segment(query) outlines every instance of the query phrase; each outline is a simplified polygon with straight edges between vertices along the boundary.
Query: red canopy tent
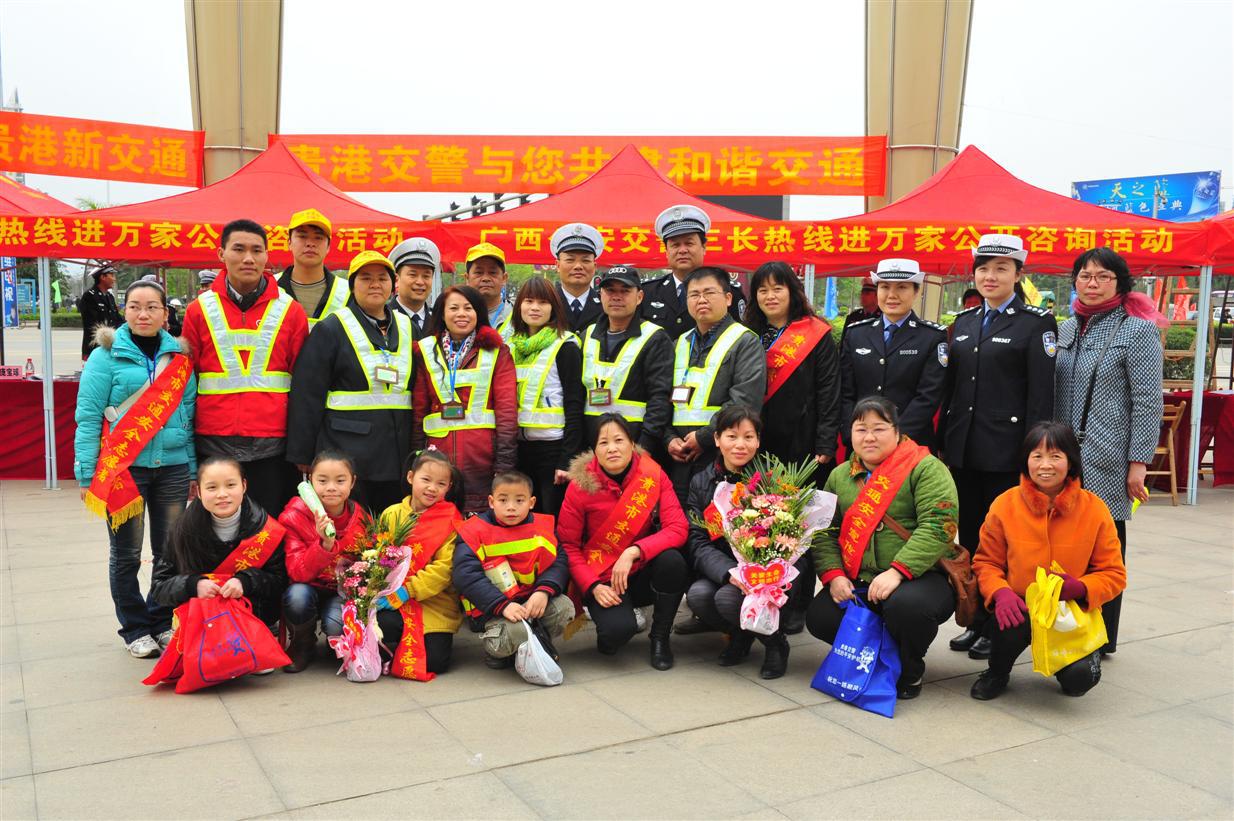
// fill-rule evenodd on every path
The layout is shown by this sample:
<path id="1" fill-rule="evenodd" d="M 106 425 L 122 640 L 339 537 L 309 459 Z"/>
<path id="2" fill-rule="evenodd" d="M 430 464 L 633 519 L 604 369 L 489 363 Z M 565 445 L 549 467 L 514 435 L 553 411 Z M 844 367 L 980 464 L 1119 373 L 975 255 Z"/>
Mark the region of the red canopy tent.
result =
<path id="1" fill-rule="evenodd" d="M 1208 258 L 1206 229 L 1196 224 L 1179 224 L 1131 215 L 1085 203 L 1041 189 L 1020 180 L 973 145 L 968 147 L 943 169 L 898 201 L 878 210 L 817 225 L 804 250 L 811 254 L 820 271 L 849 268 L 862 275 L 883 258 L 902 257 L 918 260 L 925 269 L 943 273 L 951 271 L 967 273 L 972 261 L 971 250 L 982 233 L 1013 233 L 1024 238 L 1030 268 L 1056 267 L 1069 270 L 1076 256 L 1092 246 L 1110 245 L 1134 266 L 1201 266 Z"/>
<path id="2" fill-rule="evenodd" d="M 267 228 L 272 265 L 290 264 L 286 225 L 293 212 L 314 207 L 328 217 L 334 226 L 334 242 L 326 263 L 343 267 L 356 253 L 370 248 L 386 252 L 408 235 L 437 235 L 440 224 L 413 221 L 371 208 L 343 193 L 307 167 L 281 144 L 275 144 L 234 174 L 207 187 L 145 202 L 59 216 L 63 212 L 46 209 L 10 221 L 0 233 L 0 255 L 105 259 L 195 265 L 216 263 L 220 229 L 230 220 L 241 217 L 251 218 Z"/>
<path id="3" fill-rule="evenodd" d="M 446 232 L 453 242 L 443 252 L 448 258 L 461 259 L 469 246 L 486 241 L 503 248 L 510 263 L 549 263 L 554 260 L 548 245 L 554 230 L 572 221 L 593 224 L 607 240 L 602 262 L 610 264 L 625 263 L 641 267 L 664 267 L 666 262 L 663 248 L 654 231 L 654 219 L 669 206 L 687 204 L 702 208 L 713 221 L 707 244 L 707 263 L 752 268 L 771 258 L 779 258 L 774 248 L 766 248 L 767 229 L 784 225 L 698 199 L 672 183 L 642 157 L 635 145 L 628 145 L 592 176 L 569 189 L 536 202 L 496 214 L 445 224 Z"/>
<path id="4" fill-rule="evenodd" d="M 36 214 L 64 214 L 76 212 L 77 209 L 38 190 L 24 185 L 3 174 L 0 174 L 0 216 Z"/>
<path id="5" fill-rule="evenodd" d="M 1207 228 L 1208 240 L 1208 251 L 1213 264 L 1223 272 L 1227 272 L 1234 267 L 1234 209 L 1223 213 L 1202 223 Z"/>

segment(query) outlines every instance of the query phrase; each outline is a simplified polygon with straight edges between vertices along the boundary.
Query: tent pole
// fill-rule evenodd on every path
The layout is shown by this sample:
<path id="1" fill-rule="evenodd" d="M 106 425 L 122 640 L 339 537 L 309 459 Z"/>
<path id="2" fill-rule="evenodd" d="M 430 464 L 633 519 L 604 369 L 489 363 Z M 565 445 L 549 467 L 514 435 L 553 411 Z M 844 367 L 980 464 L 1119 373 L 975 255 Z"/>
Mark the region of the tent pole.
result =
<path id="1" fill-rule="evenodd" d="M 803 281 L 805 293 L 808 295 L 809 302 L 813 307 L 815 299 L 815 267 L 813 263 L 808 263 L 803 266 Z M 755 294 L 750 294 L 751 299 L 755 298 Z"/>
<path id="2" fill-rule="evenodd" d="M 39 309 L 41 332 L 43 369 L 42 368 L 45 456 L 45 489 L 59 490 L 57 470 L 54 383 L 54 368 L 52 346 L 52 326 L 50 268 L 48 258 L 40 257 L 37 262 L 39 297 Z"/>
<path id="3" fill-rule="evenodd" d="M 1188 447 L 1188 481 L 1186 499 L 1188 506 L 1197 504 L 1200 453 L 1199 449 L 1204 389 L 1207 383 L 1205 368 L 1207 361 L 1207 350 L 1208 338 L 1211 326 L 1211 309 L 1212 265 L 1201 267 L 1197 324 L 1197 331 L 1195 351 L 1191 410 L 1191 426 Z"/>

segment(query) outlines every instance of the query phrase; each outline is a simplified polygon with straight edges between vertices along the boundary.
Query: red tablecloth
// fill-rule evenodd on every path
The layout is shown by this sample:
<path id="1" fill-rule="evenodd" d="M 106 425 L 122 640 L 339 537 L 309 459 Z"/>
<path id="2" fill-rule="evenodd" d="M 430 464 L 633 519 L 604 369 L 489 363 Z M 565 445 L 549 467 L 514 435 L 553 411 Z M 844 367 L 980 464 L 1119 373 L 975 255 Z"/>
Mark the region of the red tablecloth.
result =
<path id="1" fill-rule="evenodd" d="M 39 480 L 45 479 L 45 457 L 43 419 L 43 383 L 39 381 L 0 381 L 0 431 L 4 444 L 0 451 L 0 479 L 16 479 Z M 71 380 L 54 382 L 57 465 L 58 477 L 62 480 L 73 480 L 74 444 L 75 425 L 74 418 L 79 382 Z"/>
<path id="2" fill-rule="evenodd" d="M 1200 432 L 1200 453 L 1204 454 L 1210 446 L 1213 466 L 1213 486 L 1234 484 L 1234 393 L 1205 391 L 1203 397 Z M 1187 488 L 1192 391 L 1174 391 L 1165 393 L 1165 403 L 1176 403 L 1185 399 L 1188 404 L 1175 435 L 1174 444 L 1179 491 Z M 1155 487 L 1168 489 L 1169 477 L 1149 477 L 1156 479 Z"/>

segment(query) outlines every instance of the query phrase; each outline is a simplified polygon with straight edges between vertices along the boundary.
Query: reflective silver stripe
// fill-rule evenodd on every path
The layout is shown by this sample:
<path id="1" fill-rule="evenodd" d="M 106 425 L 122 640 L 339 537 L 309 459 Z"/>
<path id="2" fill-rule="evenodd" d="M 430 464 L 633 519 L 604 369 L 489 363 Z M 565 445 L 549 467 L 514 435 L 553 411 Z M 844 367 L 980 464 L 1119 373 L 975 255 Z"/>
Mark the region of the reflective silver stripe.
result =
<path id="1" fill-rule="evenodd" d="M 507 344 L 509 343 L 514 333 L 512 318 L 512 308 L 505 313 L 505 318 L 500 322 L 496 329 Z"/>
<path id="2" fill-rule="evenodd" d="M 649 321 L 639 323 L 640 335 L 626 340 L 616 359 L 609 364 L 600 360 L 601 346 L 599 341 L 593 334 L 597 326 L 593 324 L 586 329 L 583 344 L 583 356 L 582 379 L 586 390 L 584 415 L 597 416 L 610 412 L 619 414 L 631 422 L 641 422 L 645 417 L 647 402 L 624 401 L 619 399 L 629 375 L 638 357 L 649 340 L 654 333 L 665 333 L 661 327 Z M 597 406 L 590 403 L 590 390 L 595 387 L 608 387 L 612 401 L 609 405 Z"/>
<path id="3" fill-rule="evenodd" d="M 332 280 L 327 300 L 319 317 L 307 317 L 310 331 L 314 328 L 316 324 L 329 315 L 339 311 L 345 306 L 350 295 L 350 290 L 347 279 L 328 272 L 327 276 Z"/>
<path id="4" fill-rule="evenodd" d="M 291 373 L 269 370 L 269 362 L 276 339 L 293 300 L 280 290 L 276 298 L 268 302 L 255 330 L 229 327 L 218 293 L 211 290 L 199 297 L 208 330 L 221 366 L 222 372 L 198 374 L 198 394 L 218 394 L 250 391 L 259 392 L 286 392 L 290 391 Z M 248 368 L 243 365 L 240 354 L 242 350 L 250 351 Z"/>
<path id="5" fill-rule="evenodd" d="M 720 406 L 707 405 L 719 368 L 725 357 L 741 336 L 753 332 L 734 321 L 720 336 L 709 351 L 702 367 L 689 367 L 691 335 L 697 336 L 697 331 L 690 331 L 678 338 L 676 347 L 674 366 L 674 386 L 687 385 L 694 387 L 688 403 L 683 406 L 673 402 L 673 424 L 686 427 L 708 425 Z"/>
<path id="6" fill-rule="evenodd" d="M 473 368 L 457 370 L 455 388 L 468 387 L 472 388 L 463 420 L 445 420 L 440 412 L 427 414 L 423 421 L 423 428 L 427 436 L 440 438 L 455 430 L 496 427 L 495 412 L 487 408 L 491 387 L 491 381 L 498 354 L 497 350 L 480 350 Z M 432 387 L 441 403 L 458 401 L 457 392 L 450 392 L 449 375 L 437 337 L 425 337 L 418 342 Z"/>
<path id="7" fill-rule="evenodd" d="M 368 386 L 367 391 L 331 391 L 327 393 L 326 407 L 331 410 L 412 410 L 412 399 L 410 390 L 412 338 L 410 318 L 397 311 L 391 311 L 398 331 L 398 348 L 391 355 L 374 347 L 352 309 L 337 311 L 338 318 L 365 375 Z M 375 368 L 388 366 L 397 369 L 402 383 L 393 385 L 374 384 Z"/>
<path id="8" fill-rule="evenodd" d="M 537 357 L 531 364 L 517 367 L 517 392 L 519 404 L 518 418 L 520 426 L 536 428 L 561 428 L 564 424 L 564 407 L 547 407 L 542 405 L 543 393 L 547 378 L 561 347 L 565 344 L 577 344 L 577 339 L 571 334 L 567 333 L 541 351 Z"/>

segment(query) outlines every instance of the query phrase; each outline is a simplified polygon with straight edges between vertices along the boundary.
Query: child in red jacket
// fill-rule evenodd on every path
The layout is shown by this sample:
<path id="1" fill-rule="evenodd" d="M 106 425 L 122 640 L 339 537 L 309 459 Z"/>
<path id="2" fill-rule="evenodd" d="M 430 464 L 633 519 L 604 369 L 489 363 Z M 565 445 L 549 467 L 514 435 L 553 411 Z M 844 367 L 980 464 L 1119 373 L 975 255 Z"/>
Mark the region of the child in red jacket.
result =
<path id="1" fill-rule="evenodd" d="M 369 512 L 349 498 L 357 477 L 350 457 L 328 449 L 317 455 L 310 468 L 311 484 L 326 511 L 325 515 L 314 513 L 301 497 L 292 498 L 278 518 L 285 529 L 286 566 L 291 583 L 283 595 L 284 621 L 289 633 L 287 653 L 292 663 L 282 669 L 289 673 L 300 672 L 311 663 L 316 643 L 316 630 L 319 619 L 338 598 L 335 571 L 339 556 L 349 551 L 357 536 L 361 535 L 370 519 Z"/>

